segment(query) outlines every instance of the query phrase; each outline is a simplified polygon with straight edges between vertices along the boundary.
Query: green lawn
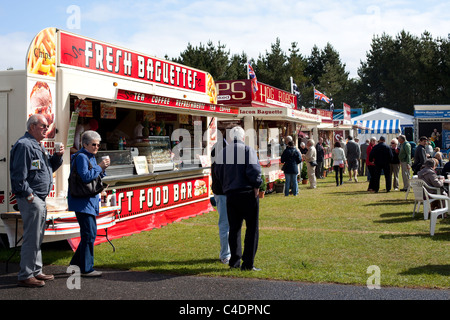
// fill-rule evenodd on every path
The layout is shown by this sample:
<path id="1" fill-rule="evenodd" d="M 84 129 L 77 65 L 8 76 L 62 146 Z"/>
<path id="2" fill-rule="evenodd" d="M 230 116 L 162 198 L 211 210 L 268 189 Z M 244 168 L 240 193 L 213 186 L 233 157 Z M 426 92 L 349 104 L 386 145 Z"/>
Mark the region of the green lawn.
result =
<path id="1" fill-rule="evenodd" d="M 450 219 L 438 220 L 435 237 L 429 235 L 429 220 L 423 220 L 423 214 L 412 218 L 413 202 L 413 193 L 405 201 L 405 193 L 397 191 L 384 193 L 384 178 L 382 178 L 380 192 L 376 194 L 366 192 L 368 182 L 347 182 L 336 188 L 333 177 L 329 177 L 318 181 L 318 189 L 311 190 L 300 184 L 300 195 L 296 197 L 285 197 L 281 194 L 271 194 L 260 200 L 260 242 L 254 265 L 263 270 L 259 272 L 244 272 L 230 269 L 219 261 L 218 213 L 214 212 L 168 225 L 162 228 L 113 240 L 117 252 L 113 253 L 108 242 L 95 247 L 95 267 L 113 268 L 153 272 L 210 276 L 245 277 L 315 282 L 327 282 L 365 285 L 372 274 L 367 272 L 369 266 L 379 266 L 381 273 L 380 286 L 450 288 Z M 65 248 L 51 246 L 43 251 L 45 264 L 68 265 L 73 252 Z M 3 249 L 0 253 L 0 259 L 5 260 L 11 251 Z"/>

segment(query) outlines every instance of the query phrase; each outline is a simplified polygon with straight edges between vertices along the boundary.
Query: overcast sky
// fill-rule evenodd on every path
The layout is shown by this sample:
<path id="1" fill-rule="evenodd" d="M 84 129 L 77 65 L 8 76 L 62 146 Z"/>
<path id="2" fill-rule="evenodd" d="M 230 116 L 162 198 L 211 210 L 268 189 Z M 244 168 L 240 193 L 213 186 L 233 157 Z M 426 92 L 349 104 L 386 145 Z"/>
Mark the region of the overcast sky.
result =
<path id="1" fill-rule="evenodd" d="M 217 46 L 220 40 L 232 54 L 245 53 L 256 60 L 260 54 L 265 54 L 276 40 L 280 39 L 283 49 L 287 54 L 292 42 L 297 42 L 302 54 L 307 57 L 315 44 L 321 49 L 329 42 L 337 50 L 351 77 L 356 77 L 360 61 L 365 59 L 374 35 L 380 35 L 384 32 L 394 37 L 403 30 L 418 36 L 428 30 L 434 38 L 447 37 L 450 32 L 450 1 L 432 0 L 413 1 L 391 0 L 343 0 L 339 1 L 323 0 L 308 1 L 282 0 L 249 0 L 201 1 L 169 0 L 65 1 L 11 1 L 1 0 L 0 9 L 0 71 L 9 68 L 24 69 L 26 52 L 33 37 L 41 30 L 47 27 L 55 27 L 81 35 L 161 58 L 165 56 L 177 57 L 190 43 L 195 46 L 206 43 L 210 40 Z"/>

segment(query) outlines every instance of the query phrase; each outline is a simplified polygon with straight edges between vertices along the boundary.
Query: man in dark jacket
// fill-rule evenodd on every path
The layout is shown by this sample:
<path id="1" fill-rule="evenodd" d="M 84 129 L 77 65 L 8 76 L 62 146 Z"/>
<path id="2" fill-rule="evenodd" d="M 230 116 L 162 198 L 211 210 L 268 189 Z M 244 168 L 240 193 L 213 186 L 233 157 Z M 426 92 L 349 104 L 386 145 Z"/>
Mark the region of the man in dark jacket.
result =
<path id="1" fill-rule="evenodd" d="M 285 184 L 285 196 L 289 196 L 290 188 L 294 197 L 298 194 L 298 187 L 297 176 L 299 173 L 298 166 L 302 161 L 300 153 L 295 147 L 293 141 L 288 141 L 288 147 L 284 150 L 280 160 L 283 165 L 282 169 L 284 172 L 286 181 Z"/>
<path id="2" fill-rule="evenodd" d="M 316 178 L 321 179 L 323 179 L 324 160 L 324 156 L 323 139 L 321 136 L 319 139 L 319 141 L 316 145 L 316 151 L 317 161 L 316 159 L 317 165 L 315 171 Z"/>
<path id="3" fill-rule="evenodd" d="M 255 150 L 244 144 L 245 132 L 241 127 L 234 127 L 229 132 L 229 145 L 220 152 L 216 158 L 216 164 L 214 170 L 217 178 L 220 182 L 227 199 L 227 210 L 229 225 L 229 243 L 231 255 L 229 262 L 230 268 L 241 268 L 241 270 L 259 270 L 254 267 L 254 259 L 258 246 L 259 232 L 258 228 L 259 220 L 259 188 L 262 182 L 261 175 L 261 168 Z M 244 243 L 244 251 L 242 255 L 241 238 L 241 231 L 243 220 L 246 222 L 246 231 Z"/>
<path id="4" fill-rule="evenodd" d="M 379 192 L 381 172 L 384 172 L 386 184 L 386 192 L 390 192 L 391 188 L 391 184 L 390 163 L 393 157 L 392 150 L 385 142 L 385 137 L 381 136 L 378 144 L 374 146 L 370 153 L 369 158 L 369 162 L 374 162 L 375 166 L 373 180 L 374 178 L 372 187 L 374 192 Z"/>
<path id="5" fill-rule="evenodd" d="M 415 175 L 419 172 L 427 159 L 427 155 L 425 149 L 426 143 L 427 145 L 428 138 L 424 136 L 423 136 L 419 138 L 419 143 L 415 150 L 414 154 L 413 173 Z"/>

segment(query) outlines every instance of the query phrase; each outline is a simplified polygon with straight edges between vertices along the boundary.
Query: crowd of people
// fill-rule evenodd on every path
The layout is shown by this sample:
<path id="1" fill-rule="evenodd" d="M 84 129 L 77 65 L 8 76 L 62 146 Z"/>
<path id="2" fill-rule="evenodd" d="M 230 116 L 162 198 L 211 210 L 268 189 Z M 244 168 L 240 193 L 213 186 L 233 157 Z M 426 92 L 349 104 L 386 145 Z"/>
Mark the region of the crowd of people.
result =
<path id="1" fill-rule="evenodd" d="M 245 131 L 239 126 L 231 129 L 228 136 L 214 146 L 212 153 L 212 189 L 219 216 L 220 252 L 220 260 L 231 268 L 256 271 L 261 270 L 253 266 L 259 239 L 259 188 L 262 183 L 261 170 L 256 151 L 245 144 Z M 14 145 L 11 151 L 11 164 L 10 171 L 12 190 L 17 198 L 19 210 L 22 216 L 24 230 L 18 285 L 26 287 L 41 287 L 48 281 L 53 280 L 55 276 L 43 274 L 41 248 L 44 233 L 47 210 L 45 200 L 53 186 L 52 174 L 63 164 L 64 144 L 50 156 L 41 143 L 49 127 L 46 119 L 41 115 L 32 115 L 27 122 L 27 132 Z M 403 191 L 408 190 L 411 171 L 431 186 L 437 187 L 448 193 L 441 177 L 438 177 L 437 170 L 442 175 L 450 174 L 450 161 L 443 166 L 442 154 L 438 148 L 433 149 L 428 137 L 420 137 L 418 144 L 414 151 L 404 135 L 400 135 L 387 144 L 384 136 L 377 138 L 373 137 L 360 145 L 358 140 L 349 135 L 346 142 L 336 141 L 332 150 L 332 163 L 337 188 L 342 185 L 345 168 L 348 168 L 349 181 L 358 182 L 358 178 L 367 177 L 369 192 L 378 192 L 380 188 L 380 178 L 384 173 L 387 193 L 392 189 Z M 291 189 L 294 196 L 298 194 L 297 177 L 305 164 L 311 189 L 317 188 L 317 179 L 324 178 L 324 146 L 322 137 L 317 143 L 312 139 L 302 142 L 299 149 L 295 147 L 292 137 L 286 137 L 287 146 L 281 156 L 282 169 L 286 177 L 285 196 L 289 196 Z M 96 218 L 99 214 L 99 194 L 78 198 L 71 195 L 71 190 L 69 185 L 68 198 L 69 210 L 75 211 L 80 227 L 81 241 L 70 263 L 79 267 L 82 276 L 91 277 L 101 276 L 101 272 L 95 271 L 93 249 L 97 231 Z M 108 158 L 97 164 L 95 157 L 100 145 L 101 137 L 94 131 L 88 130 L 81 137 L 81 149 L 71 157 L 71 171 L 76 171 L 85 185 L 103 174 L 110 163 Z M 243 249 L 241 241 L 241 230 L 244 220 L 246 224 L 246 231 Z M 404 187 L 400 189 L 400 171 Z"/>
<path id="2" fill-rule="evenodd" d="M 385 175 L 385 189 L 387 193 L 393 190 L 406 192 L 409 188 L 409 181 L 412 175 L 417 176 L 422 169 L 431 168 L 435 172 L 443 177 L 450 173 L 450 162 L 444 165 L 442 152 L 434 144 L 437 138 L 420 137 L 418 144 L 408 142 L 404 134 L 397 137 L 393 138 L 388 142 L 384 136 L 373 137 L 360 144 L 358 139 L 348 135 L 346 142 L 342 139 L 334 143 L 331 153 L 332 167 L 335 174 L 336 186 L 341 186 L 344 181 L 344 172 L 348 171 L 348 182 L 356 182 L 362 178 L 369 182 L 367 191 L 377 193 L 380 189 L 380 177 Z M 294 196 L 298 194 L 298 187 L 293 184 L 303 165 L 307 165 L 307 178 L 310 184 L 309 188 L 313 189 L 317 188 L 317 179 L 324 179 L 324 141 L 321 136 L 317 144 L 311 139 L 301 143 L 298 151 L 292 143 L 292 138 L 287 136 L 288 146 L 282 155 L 281 161 L 286 178 L 285 195 L 289 195 L 291 190 Z M 297 165 L 300 161 L 300 170 L 297 169 Z M 434 136 L 438 136 L 437 132 L 433 132 Z M 433 163 L 435 167 L 429 167 Z"/>

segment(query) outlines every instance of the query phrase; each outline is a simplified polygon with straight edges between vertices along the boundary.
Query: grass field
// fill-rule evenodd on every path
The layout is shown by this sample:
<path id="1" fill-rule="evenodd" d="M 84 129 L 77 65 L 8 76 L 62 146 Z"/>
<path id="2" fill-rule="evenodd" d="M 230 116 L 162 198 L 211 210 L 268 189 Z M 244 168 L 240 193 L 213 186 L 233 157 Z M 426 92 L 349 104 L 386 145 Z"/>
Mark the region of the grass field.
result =
<path id="1" fill-rule="evenodd" d="M 230 269 L 219 261 L 218 213 L 213 212 L 128 237 L 113 240 L 117 251 L 113 253 L 108 242 L 95 247 L 95 263 L 97 268 L 113 268 L 151 272 L 211 276 L 242 277 L 314 282 L 324 282 L 365 285 L 372 273 L 367 271 L 370 266 L 377 266 L 380 271 L 380 286 L 450 288 L 450 219 L 438 220 L 435 236 L 431 237 L 429 233 L 429 220 L 424 220 L 422 212 L 413 219 L 413 193 L 405 201 L 405 193 L 397 191 L 384 193 L 384 178 L 382 178 L 380 192 L 376 194 L 366 192 L 368 182 L 347 182 L 339 187 L 335 187 L 334 178 L 330 176 L 318 182 L 318 189 L 311 190 L 300 184 L 300 194 L 296 197 L 273 193 L 260 200 L 260 235 L 259 246 L 254 265 L 263 270 L 259 272 L 245 272 Z M 68 265 L 72 254 L 67 246 L 57 248 L 53 245 L 45 247 L 43 254 L 45 264 Z M 6 260 L 11 251 L 3 248 L 0 252 L 0 260 Z M 13 261 L 18 261 L 17 254 Z"/>

